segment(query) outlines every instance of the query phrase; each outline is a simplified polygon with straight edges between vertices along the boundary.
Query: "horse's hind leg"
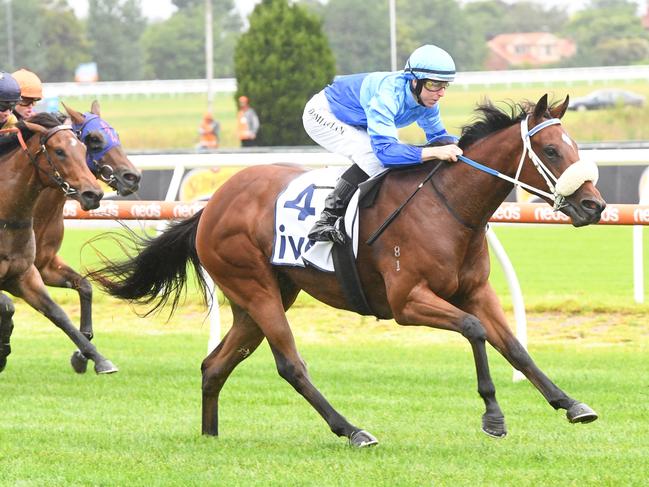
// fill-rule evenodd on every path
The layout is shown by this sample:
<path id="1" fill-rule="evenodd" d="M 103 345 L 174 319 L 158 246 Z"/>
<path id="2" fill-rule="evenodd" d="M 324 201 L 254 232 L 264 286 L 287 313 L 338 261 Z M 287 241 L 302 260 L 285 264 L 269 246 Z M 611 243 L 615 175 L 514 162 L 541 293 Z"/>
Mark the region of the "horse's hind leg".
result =
<path id="1" fill-rule="evenodd" d="M 39 271 L 45 284 L 49 286 L 74 289 L 78 292 L 80 301 L 80 331 L 88 340 L 92 340 L 93 336 L 92 317 L 92 287 L 87 279 L 84 278 L 64 262 L 60 257 L 55 255 L 48 263 L 40 268 Z M 70 360 L 73 368 L 77 373 L 85 373 L 87 369 L 87 365 L 88 359 L 82 354 L 80 350 L 76 350 L 72 355 Z"/>
<path id="2" fill-rule="evenodd" d="M 222 279 L 212 276 L 227 296 L 249 314 L 250 318 L 260 329 L 268 341 L 274 356 L 279 374 L 299 392 L 325 420 L 335 435 L 348 437 L 351 445 L 361 447 L 377 444 L 377 440 L 369 433 L 351 424 L 333 408 L 311 382 L 305 365 L 298 353 L 285 313 L 287 306 L 287 297 L 291 292 L 287 291 L 290 285 L 277 276 L 269 266 L 265 257 L 260 254 L 258 262 L 252 262 L 253 250 L 248 255 L 250 262 L 243 271 L 247 273 L 242 276 L 242 269 L 228 266 L 219 269 Z M 208 269 L 208 256 L 202 255 L 201 260 Z M 254 275 L 250 275 L 248 269 L 253 269 Z M 288 299 L 292 302 L 293 297 Z"/>
<path id="3" fill-rule="evenodd" d="M 9 297 L 2 293 L 0 293 L 0 372 L 4 371 L 7 361 L 7 357 L 11 352 L 10 339 L 13 329 L 13 315 L 15 310 L 13 303 Z"/>
<path id="4" fill-rule="evenodd" d="M 40 312 L 64 332 L 79 349 L 84 356 L 95 362 L 95 372 L 99 374 L 107 374 L 117 372 L 117 367 L 98 352 L 96 348 L 72 323 L 63 310 L 50 297 L 36 268 L 33 266 L 18 282 L 8 290 L 13 294 L 22 298 L 35 309 Z"/>
<path id="5" fill-rule="evenodd" d="M 232 302 L 233 326 L 219 344 L 204 360 L 201 367 L 202 373 L 202 434 L 218 436 L 218 401 L 220 392 L 227 379 L 236 366 L 252 354 L 263 340 L 264 335 L 248 314 Z"/>

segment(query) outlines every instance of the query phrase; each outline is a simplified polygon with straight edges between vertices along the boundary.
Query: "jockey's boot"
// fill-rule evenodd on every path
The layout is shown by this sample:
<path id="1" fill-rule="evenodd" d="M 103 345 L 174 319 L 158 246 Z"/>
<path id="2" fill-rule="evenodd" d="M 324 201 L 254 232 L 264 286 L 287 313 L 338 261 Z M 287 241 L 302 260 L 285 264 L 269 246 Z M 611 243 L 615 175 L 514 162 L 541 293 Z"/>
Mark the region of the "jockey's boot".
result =
<path id="1" fill-rule="evenodd" d="M 325 201 L 325 206 L 318 220 L 311 229 L 308 235 L 309 240 L 325 242 L 329 241 L 341 244 L 345 243 L 346 237 L 343 218 L 348 204 L 353 196 L 359 184 L 370 177 L 359 167 L 354 164 L 341 175 L 334 189 L 327 197 Z"/>

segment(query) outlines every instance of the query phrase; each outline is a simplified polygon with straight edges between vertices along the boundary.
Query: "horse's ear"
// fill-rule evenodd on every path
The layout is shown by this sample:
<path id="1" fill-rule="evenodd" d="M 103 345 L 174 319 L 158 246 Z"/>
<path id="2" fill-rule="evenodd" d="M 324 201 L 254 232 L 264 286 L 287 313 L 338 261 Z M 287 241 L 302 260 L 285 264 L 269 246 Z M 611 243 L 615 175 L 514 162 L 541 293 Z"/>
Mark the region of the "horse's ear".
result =
<path id="1" fill-rule="evenodd" d="M 84 120 L 84 116 L 79 112 L 69 107 L 64 103 L 62 101 L 62 104 L 64 108 L 70 117 L 73 123 L 79 125 L 83 124 Z"/>
<path id="2" fill-rule="evenodd" d="M 554 107 L 550 110 L 551 115 L 555 118 L 562 118 L 566 111 L 568 107 L 569 103 L 569 95 L 567 95 L 563 103 Z"/>
<path id="3" fill-rule="evenodd" d="M 548 96 L 546 92 L 539 100 L 536 104 L 534 109 L 533 116 L 536 120 L 543 118 L 543 117 L 547 111 L 548 107 Z"/>
<path id="4" fill-rule="evenodd" d="M 26 128 L 35 133 L 39 133 L 43 134 L 47 133 L 48 129 L 40 125 L 33 123 L 22 120 Z"/>
<path id="5" fill-rule="evenodd" d="M 100 105 L 98 101 L 99 100 L 93 100 L 90 111 L 94 114 L 100 117 L 101 117 L 100 112 Z"/>

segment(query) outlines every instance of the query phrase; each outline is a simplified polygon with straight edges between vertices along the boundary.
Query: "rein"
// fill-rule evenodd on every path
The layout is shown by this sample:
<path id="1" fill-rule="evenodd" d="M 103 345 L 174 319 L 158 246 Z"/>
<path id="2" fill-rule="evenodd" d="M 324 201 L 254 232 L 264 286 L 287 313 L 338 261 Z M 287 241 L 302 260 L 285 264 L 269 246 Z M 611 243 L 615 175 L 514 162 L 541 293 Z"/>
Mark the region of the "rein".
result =
<path id="1" fill-rule="evenodd" d="M 410 196 L 399 206 L 369 238 L 366 243 L 369 245 L 372 245 L 392 222 L 400 213 L 405 206 L 409 203 L 419 190 L 423 187 L 425 183 L 429 181 L 442 164 L 440 160 L 435 166 L 428 174 L 424 179 L 416 188 Z"/>
<path id="2" fill-rule="evenodd" d="M 546 127 L 561 123 L 560 119 L 554 118 L 545 121 L 528 130 L 529 115 L 520 123 L 521 137 L 523 144 L 523 150 L 514 179 L 498 171 L 483 165 L 463 155 L 458 156 L 459 160 L 477 169 L 523 188 L 530 192 L 554 201 L 553 209 L 555 212 L 566 206 L 565 197 L 569 196 L 586 181 L 590 180 L 596 183 L 598 176 L 597 167 L 594 163 L 580 160 L 573 164 L 558 178 L 551 172 L 534 151 L 531 146 L 531 137 Z M 551 193 L 545 191 L 522 182 L 519 178 L 526 156 L 528 156 L 536 169 L 545 181 Z"/>
<path id="3" fill-rule="evenodd" d="M 553 208 L 555 212 L 566 206 L 565 199 L 576 191 L 580 185 L 589 180 L 596 184 L 598 177 L 598 170 L 596 165 L 592 162 L 580 160 L 574 163 L 557 179 L 534 151 L 531 145 L 531 137 L 545 128 L 552 125 L 561 124 L 561 120 L 557 117 L 546 120 L 529 130 L 528 125 L 529 115 L 520 122 L 521 138 L 523 142 L 523 150 L 519 162 L 515 177 L 513 178 L 462 155 L 457 156 L 459 160 L 479 170 L 514 184 L 540 196 L 544 196 L 554 202 Z M 519 180 L 520 174 L 527 155 L 536 169 L 546 182 L 550 192 L 545 191 L 527 184 Z M 372 245 L 425 183 L 430 179 L 441 165 L 440 161 L 401 206 L 394 211 L 386 220 L 370 237 L 366 243 Z M 451 214 L 462 224 L 468 228 L 476 229 L 464 222 L 450 206 L 437 187 L 431 182 L 434 190 L 442 197 L 442 201 Z"/>

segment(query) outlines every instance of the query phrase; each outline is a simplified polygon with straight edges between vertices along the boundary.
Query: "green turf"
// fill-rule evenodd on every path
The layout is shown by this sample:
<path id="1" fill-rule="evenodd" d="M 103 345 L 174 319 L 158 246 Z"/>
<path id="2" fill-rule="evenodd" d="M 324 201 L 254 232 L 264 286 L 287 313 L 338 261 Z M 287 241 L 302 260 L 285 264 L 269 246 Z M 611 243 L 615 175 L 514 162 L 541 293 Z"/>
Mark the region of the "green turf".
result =
<path id="1" fill-rule="evenodd" d="M 490 347 L 490 365 L 510 434 L 505 440 L 492 440 L 479 431 L 483 404 L 477 394 L 473 361 L 467 341 L 447 331 L 399 327 L 390 321 L 379 321 L 330 308 L 303 296 L 288 314 L 299 349 L 313 380 L 333 405 L 353 423 L 370 431 L 382 442 L 376 449 L 350 450 L 294 390 L 279 377 L 266 343 L 234 372 L 221 394 L 219 439 L 200 436 L 200 364 L 205 354 L 209 327 L 195 292 L 168 322 L 165 315 L 139 319 L 128 306 L 95 292 L 95 344 L 121 368 L 116 376 L 74 375 L 68 363 L 73 344 L 43 317 L 17 300 L 12 354 L 0 380 L 0 486 L 137 485 L 313 486 L 528 485 L 645 485 L 649 470 L 649 425 L 647 363 L 649 336 L 647 307 L 632 304 L 629 227 L 499 226 L 495 230 L 514 261 L 529 307 L 530 350 L 537 363 L 563 390 L 597 410 L 601 419 L 589 425 L 569 425 L 562 412 L 555 412 L 528 382 L 511 383 L 512 368 Z M 93 252 L 82 244 L 98 231 L 67 229 L 63 255 L 70 264 L 94 266 Z M 75 322 L 79 319 L 76 293 L 58 289 L 53 293 Z M 496 270 L 493 280 L 511 314 L 504 281 Z M 226 305 L 221 308 L 223 333 L 231 321 Z M 98 247 L 114 256 L 115 252 L 97 243 Z"/>
<path id="2" fill-rule="evenodd" d="M 483 405 L 475 390 L 475 376 L 468 344 L 408 340 L 410 329 L 387 341 L 359 328 L 351 342 L 335 336 L 315 342 L 297 330 L 297 339 L 314 381 L 327 397 L 351 422 L 372 432 L 382 443 L 375 449 L 355 451 L 331 433 L 318 415 L 277 375 L 267 344 L 233 373 L 221 396 L 219 439 L 200 437 L 200 363 L 205 351 L 205 328 L 176 324 L 162 325 L 123 315 L 117 321 L 105 318 L 115 311 L 103 310 L 98 345 L 122 370 L 114 376 L 75 376 L 66 362 L 71 346 L 54 329 L 18 325 L 8 367 L 0 376 L 2 411 L 0 422 L 0 486 L 81 485 L 213 485 L 236 486 L 265 485 L 353 486 L 488 485 L 645 485 L 649 469 L 649 413 L 647 407 L 646 345 L 588 349 L 574 344 L 534 346 L 532 352 L 543 369 L 564 389 L 599 412 L 601 419 L 589 425 L 569 425 L 561 412 L 555 412 L 527 382 L 512 384 L 510 367 L 492 351 L 490 358 L 500 404 L 508 419 L 509 436 L 503 440 L 490 439 L 479 431 Z"/>

